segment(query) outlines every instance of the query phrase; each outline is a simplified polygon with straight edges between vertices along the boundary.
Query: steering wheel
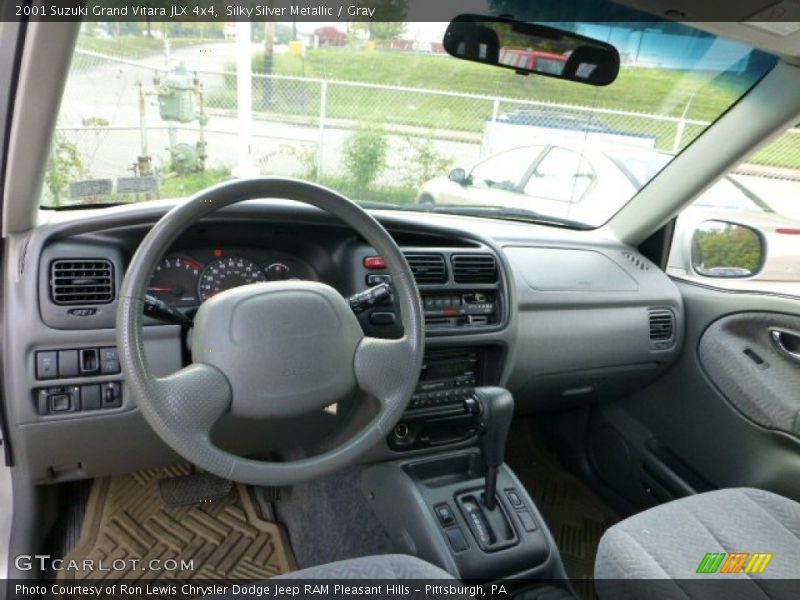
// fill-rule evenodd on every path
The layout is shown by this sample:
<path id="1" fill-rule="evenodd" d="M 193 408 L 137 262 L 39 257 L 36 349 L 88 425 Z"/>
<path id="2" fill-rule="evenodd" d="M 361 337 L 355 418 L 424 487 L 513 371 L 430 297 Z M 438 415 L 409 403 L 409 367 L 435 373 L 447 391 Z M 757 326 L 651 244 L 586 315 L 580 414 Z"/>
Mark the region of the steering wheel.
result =
<path id="1" fill-rule="evenodd" d="M 281 486 L 310 480 L 350 465 L 390 432 L 406 408 L 421 370 L 424 340 L 423 310 L 413 275 L 399 247 L 383 227 L 354 202 L 323 187 L 297 180 L 276 178 L 256 178 L 222 183 L 199 193 L 171 210 L 149 231 L 132 258 L 120 290 L 116 320 L 118 349 L 126 384 L 146 420 L 163 441 L 185 459 L 218 476 L 247 484 Z M 145 355 L 143 340 L 143 302 L 152 271 L 179 234 L 201 218 L 221 208 L 249 199 L 273 197 L 299 201 L 324 209 L 358 231 L 385 260 L 392 279 L 395 302 L 399 307 L 404 334 L 399 340 L 366 337 L 346 300 L 335 289 L 322 283 L 302 281 L 262 282 L 221 291 L 201 305 L 195 317 L 191 340 L 192 364 L 166 377 L 154 377 Z M 360 390 L 378 400 L 378 412 L 364 428 L 336 447 L 320 455 L 284 462 L 270 462 L 243 458 L 217 447 L 209 435 L 215 423 L 226 413 L 246 418 L 275 419 L 312 413 Z"/>

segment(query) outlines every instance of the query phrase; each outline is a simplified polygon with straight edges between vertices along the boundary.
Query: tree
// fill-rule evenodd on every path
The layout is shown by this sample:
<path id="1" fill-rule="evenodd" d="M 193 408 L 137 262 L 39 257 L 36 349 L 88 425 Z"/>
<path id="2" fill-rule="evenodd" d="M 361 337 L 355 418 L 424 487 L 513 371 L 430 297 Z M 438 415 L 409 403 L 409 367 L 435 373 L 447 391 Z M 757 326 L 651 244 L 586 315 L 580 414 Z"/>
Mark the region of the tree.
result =
<path id="1" fill-rule="evenodd" d="M 383 44 L 399 38 L 406 32 L 407 0 L 360 0 L 355 6 L 374 10 L 375 20 L 353 22 L 352 30 L 356 35 L 365 36 L 367 40 Z"/>
<path id="2" fill-rule="evenodd" d="M 407 136 L 405 140 L 408 145 L 408 151 L 405 155 L 406 172 L 402 178 L 404 184 L 416 189 L 427 181 L 445 173 L 452 163 L 452 158 L 442 155 L 437 149 L 431 137 L 417 138 Z"/>
<path id="3" fill-rule="evenodd" d="M 343 161 L 345 169 L 350 175 L 358 186 L 360 192 L 367 190 L 370 184 L 375 180 L 386 164 L 386 156 L 388 148 L 388 140 L 385 132 L 379 128 L 362 128 L 353 133 L 345 140 L 343 150 Z"/>
<path id="4" fill-rule="evenodd" d="M 82 158 L 80 152 L 75 144 L 67 140 L 63 133 L 57 132 L 53 139 L 50 159 L 47 164 L 45 175 L 45 184 L 52 197 L 53 206 L 59 206 L 70 182 L 82 178 L 85 171 Z"/>

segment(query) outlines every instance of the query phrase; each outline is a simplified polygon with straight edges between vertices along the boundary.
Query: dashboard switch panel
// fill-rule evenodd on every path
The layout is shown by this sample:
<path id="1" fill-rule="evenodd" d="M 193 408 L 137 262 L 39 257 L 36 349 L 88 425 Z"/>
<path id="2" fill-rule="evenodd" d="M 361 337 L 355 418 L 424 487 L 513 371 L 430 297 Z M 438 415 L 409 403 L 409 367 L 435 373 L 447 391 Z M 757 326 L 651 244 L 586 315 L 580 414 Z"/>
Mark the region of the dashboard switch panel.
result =
<path id="1" fill-rule="evenodd" d="M 37 380 L 63 379 L 114 374 L 119 374 L 121 370 L 116 347 L 105 347 L 103 348 L 85 348 L 77 349 L 36 351 L 35 356 L 35 372 Z"/>
<path id="2" fill-rule="evenodd" d="M 40 415 L 56 415 L 122 407 L 122 386 L 120 382 L 107 382 L 101 384 L 58 386 L 37 389 L 35 393 L 37 408 Z"/>

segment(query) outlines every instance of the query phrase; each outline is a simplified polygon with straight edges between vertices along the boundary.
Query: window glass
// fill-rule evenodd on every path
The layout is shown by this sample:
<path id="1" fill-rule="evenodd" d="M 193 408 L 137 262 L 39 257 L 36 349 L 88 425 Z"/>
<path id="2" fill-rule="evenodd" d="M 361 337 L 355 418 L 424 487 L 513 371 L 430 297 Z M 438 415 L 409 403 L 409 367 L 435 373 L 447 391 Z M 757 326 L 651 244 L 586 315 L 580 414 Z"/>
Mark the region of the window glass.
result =
<path id="1" fill-rule="evenodd" d="M 667 271 L 673 276 L 727 289 L 761 291 L 800 296 L 800 152 L 800 129 L 792 128 L 767 147 L 749 158 L 701 195 L 677 217 Z M 764 166 L 767 161 L 781 166 Z"/>
<path id="2" fill-rule="evenodd" d="M 591 184 L 594 176 L 589 163 L 578 153 L 562 148 L 555 147 L 551 149 L 539 164 L 525 186 L 524 191 L 527 195 L 557 200 L 565 202 L 578 202 L 583 196 Z"/>
<path id="3" fill-rule="evenodd" d="M 511 191 L 517 190 L 523 178 L 542 150 L 543 146 L 532 146 L 512 150 L 498 154 L 476 165 L 471 174 L 471 184 L 476 187 L 501 189 Z"/>

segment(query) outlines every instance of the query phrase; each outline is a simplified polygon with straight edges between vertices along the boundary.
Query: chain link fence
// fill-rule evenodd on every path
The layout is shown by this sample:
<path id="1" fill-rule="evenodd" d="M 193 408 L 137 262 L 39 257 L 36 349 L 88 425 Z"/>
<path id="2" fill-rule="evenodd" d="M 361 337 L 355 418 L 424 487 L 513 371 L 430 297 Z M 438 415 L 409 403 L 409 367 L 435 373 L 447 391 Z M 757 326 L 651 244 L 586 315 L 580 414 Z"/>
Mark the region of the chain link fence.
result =
<path id="1" fill-rule="evenodd" d="M 537 138 L 585 139 L 633 145 L 675 153 L 687 146 L 710 123 L 668 116 L 436 90 L 276 75 L 253 74 L 252 158 L 261 174 L 301 177 L 342 186 L 349 176 L 343 154 L 348 137 L 360 129 L 381 130 L 387 135 L 389 168 L 383 169 L 375 183 L 386 188 L 408 187 L 428 172 L 418 164 L 420 143 L 424 143 L 438 168 L 465 166 L 506 148 L 534 143 Z M 49 167 L 46 191 L 52 201 L 68 201 L 67 179 L 114 178 L 134 175 L 148 156 L 151 167 L 163 178 L 161 196 L 182 191 L 172 187 L 176 144 L 197 148 L 197 142 L 203 140 L 208 183 L 227 177 L 239 153 L 237 121 L 236 74 L 220 63 L 191 73 L 201 85 L 207 122 L 202 129 L 198 121 L 173 124 L 160 119 L 156 91 L 168 70 L 156 60 L 129 60 L 77 49 L 63 102 Z M 800 129 L 791 129 L 739 168 L 743 174 L 800 181 Z"/>

